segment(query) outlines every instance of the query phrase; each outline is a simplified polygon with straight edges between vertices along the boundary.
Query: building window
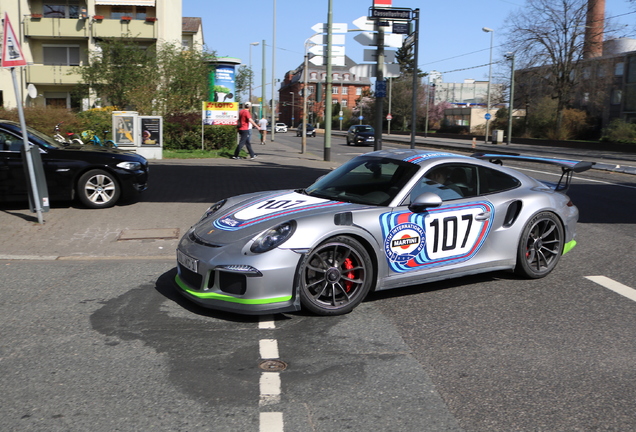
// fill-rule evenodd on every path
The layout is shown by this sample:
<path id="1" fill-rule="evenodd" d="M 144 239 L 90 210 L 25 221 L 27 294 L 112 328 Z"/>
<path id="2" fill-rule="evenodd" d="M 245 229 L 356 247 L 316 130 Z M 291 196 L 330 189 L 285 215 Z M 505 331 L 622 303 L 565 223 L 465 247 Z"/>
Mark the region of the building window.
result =
<path id="1" fill-rule="evenodd" d="M 634 56 L 629 58 L 628 62 L 626 82 L 631 83 L 635 83 L 636 81 L 636 56 Z"/>
<path id="2" fill-rule="evenodd" d="M 343 77 L 345 81 L 349 81 L 350 78 L 350 74 L 346 73 L 345 73 Z"/>
<path id="3" fill-rule="evenodd" d="M 50 45 L 43 45 L 43 65 L 80 66 L 80 46 Z"/>
<path id="4" fill-rule="evenodd" d="M 614 105 L 620 105 L 622 101 L 622 90 L 620 89 L 613 89 L 611 95 L 611 104 Z"/>
<path id="5" fill-rule="evenodd" d="M 61 0 L 57 1 L 48 1 L 43 4 L 43 16 L 47 18 L 68 18 L 75 19 L 79 18 L 79 14 L 80 10 L 79 5 L 79 0 Z"/>
<path id="6" fill-rule="evenodd" d="M 358 96 L 362 95 L 362 89 L 361 87 L 357 87 L 356 90 L 356 95 Z"/>
<path id="7" fill-rule="evenodd" d="M 334 95 L 339 93 L 338 91 L 338 87 L 334 86 L 332 88 L 332 94 L 334 94 Z"/>
<path id="8" fill-rule="evenodd" d="M 615 64 L 615 76 L 623 76 L 624 72 L 624 62 L 620 62 Z"/>
<path id="9" fill-rule="evenodd" d="M 308 90 L 309 94 L 310 95 L 314 94 L 315 90 L 315 87 L 313 86 L 308 86 Z"/>
<path id="10" fill-rule="evenodd" d="M 317 72 L 311 72 L 310 75 L 310 79 L 314 80 L 317 79 Z"/>
<path id="11" fill-rule="evenodd" d="M 125 16 L 129 16 L 137 20 L 145 20 L 147 14 L 146 7 L 136 6 L 113 6 L 111 10 L 110 17 L 112 19 L 120 19 Z"/>
<path id="12" fill-rule="evenodd" d="M 347 107 L 348 105 L 348 100 L 346 99 L 344 99 L 340 101 L 341 106 L 343 107 Z"/>
<path id="13" fill-rule="evenodd" d="M 347 95 L 348 93 L 348 87 L 341 87 L 342 89 L 342 95 Z"/>

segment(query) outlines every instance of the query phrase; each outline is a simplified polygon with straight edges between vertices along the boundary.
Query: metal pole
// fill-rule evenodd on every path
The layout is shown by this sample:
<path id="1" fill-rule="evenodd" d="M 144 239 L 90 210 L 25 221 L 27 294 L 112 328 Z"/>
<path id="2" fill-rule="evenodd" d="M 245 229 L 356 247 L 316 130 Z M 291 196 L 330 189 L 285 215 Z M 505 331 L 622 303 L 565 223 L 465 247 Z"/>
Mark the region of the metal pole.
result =
<path id="1" fill-rule="evenodd" d="M 392 108 L 392 77 L 389 77 L 389 100 L 388 113 L 391 114 Z M 388 131 L 387 135 L 389 135 L 390 137 L 391 127 L 391 119 L 387 119 L 388 127 Z"/>
<path id="2" fill-rule="evenodd" d="M 308 63 L 307 40 L 305 43 L 305 48 L 304 69 L 303 73 L 304 77 L 303 94 L 303 105 L 302 126 L 301 153 L 304 154 L 306 150 L 306 130 L 307 120 L 308 80 Z M 289 126 L 293 128 L 293 124 Z"/>
<path id="3" fill-rule="evenodd" d="M 489 72 L 489 76 L 487 90 L 487 114 L 490 115 L 491 101 L 491 90 L 492 68 L 492 58 L 493 40 L 494 30 L 486 27 L 482 28 L 483 31 L 491 34 L 490 43 L 490 49 Z M 486 120 L 485 139 L 485 143 L 488 143 L 489 127 L 489 123 L 490 121 L 488 117 Z"/>
<path id="4" fill-rule="evenodd" d="M 275 95 L 275 88 L 276 78 L 275 74 L 276 54 L 276 0 L 273 0 L 273 33 L 272 56 L 272 79 L 271 83 L 272 87 L 271 92 L 271 120 L 270 124 L 272 125 L 270 137 L 272 142 L 276 141 L 275 140 L 275 126 L 276 118 Z"/>
<path id="5" fill-rule="evenodd" d="M 426 92 L 425 91 L 426 96 L 426 100 L 425 127 L 425 136 L 427 139 L 428 135 L 428 131 L 429 113 L 430 93 L 430 77 L 427 81 Z"/>
<path id="6" fill-rule="evenodd" d="M 415 141 L 417 117 L 417 96 L 419 84 L 418 81 L 418 74 L 417 72 L 418 68 L 419 24 L 419 9 L 415 9 L 413 12 L 413 18 L 415 21 L 415 27 L 413 44 L 414 48 L 413 69 L 412 110 L 411 115 L 411 133 L 410 148 L 415 149 Z"/>
<path id="7" fill-rule="evenodd" d="M 332 53 L 332 26 L 333 20 L 332 16 L 333 4 L 333 0 L 328 0 L 328 7 L 327 32 L 326 67 L 326 83 L 325 114 L 325 125 L 324 148 L 324 161 L 331 161 L 331 149 L 332 109 L 332 61 L 331 57 Z"/>
<path id="8" fill-rule="evenodd" d="M 11 67 L 11 72 L 17 104 L 20 124 L 23 138 L 24 154 L 26 159 L 28 172 L 33 196 L 34 206 L 37 213 L 38 221 L 42 225 L 44 222 L 42 212 L 43 212 L 36 180 L 34 164 L 30 151 L 40 151 L 36 148 L 32 149 L 29 144 L 28 139 L 28 134 L 23 109 L 22 99 L 15 70 L 15 67 Z"/>
<path id="9" fill-rule="evenodd" d="M 262 74 L 261 79 L 262 83 L 261 88 L 261 100 L 260 107 L 261 111 L 260 113 L 261 117 L 266 117 L 266 112 L 265 108 L 266 100 L 266 65 L 265 61 L 266 55 L 266 47 L 265 40 L 262 40 Z M 272 131 L 274 128 L 272 123 L 272 125 Z"/>
<path id="10" fill-rule="evenodd" d="M 382 149 L 382 140 L 383 118 L 384 97 L 379 97 L 376 93 L 375 104 L 375 117 L 374 121 L 375 127 L 375 131 L 374 150 L 377 151 Z M 380 22 L 376 20 L 377 40 L 377 47 L 376 88 L 379 82 L 384 81 L 384 33 L 384 28 L 380 26 Z"/>
<path id="11" fill-rule="evenodd" d="M 508 121 L 508 128 L 507 145 L 511 144 L 512 131 L 513 121 L 514 97 L 514 77 L 515 57 L 515 53 L 510 53 L 511 67 L 510 90 Z"/>

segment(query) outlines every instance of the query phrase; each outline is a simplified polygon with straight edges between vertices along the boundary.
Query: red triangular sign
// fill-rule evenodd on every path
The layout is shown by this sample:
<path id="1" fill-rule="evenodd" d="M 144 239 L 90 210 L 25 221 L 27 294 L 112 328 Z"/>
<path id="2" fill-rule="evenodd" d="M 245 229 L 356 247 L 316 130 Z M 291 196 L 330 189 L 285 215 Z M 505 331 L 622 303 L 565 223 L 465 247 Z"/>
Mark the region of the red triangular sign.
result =
<path id="1" fill-rule="evenodd" d="M 26 66 L 27 63 L 20 46 L 19 42 L 11 25 L 7 12 L 5 12 L 4 21 L 4 33 L 2 51 L 2 56 L 1 67 L 9 67 Z"/>

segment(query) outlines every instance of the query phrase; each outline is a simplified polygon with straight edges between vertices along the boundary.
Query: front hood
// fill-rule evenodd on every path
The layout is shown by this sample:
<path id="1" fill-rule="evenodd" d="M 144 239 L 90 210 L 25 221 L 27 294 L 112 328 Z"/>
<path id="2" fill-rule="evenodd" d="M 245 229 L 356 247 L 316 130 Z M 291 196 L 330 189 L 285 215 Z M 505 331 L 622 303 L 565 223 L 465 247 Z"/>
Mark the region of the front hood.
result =
<path id="1" fill-rule="evenodd" d="M 361 133 L 357 133 L 356 136 L 358 138 L 369 138 L 374 137 L 374 133 L 364 132 L 359 132 Z"/>
<path id="2" fill-rule="evenodd" d="M 193 233 L 198 240 L 217 245 L 229 244 L 244 238 L 250 238 L 259 233 L 282 222 L 323 213 L 335 213 L 361 207 L 359 204 L 352 204 L 313 197 L 289 190 L 282 191 L 271 191 L 239 197 L 237 201 L 233 201 L 222 208 L 215 214 L 197 223 L 193 228 Z"/>

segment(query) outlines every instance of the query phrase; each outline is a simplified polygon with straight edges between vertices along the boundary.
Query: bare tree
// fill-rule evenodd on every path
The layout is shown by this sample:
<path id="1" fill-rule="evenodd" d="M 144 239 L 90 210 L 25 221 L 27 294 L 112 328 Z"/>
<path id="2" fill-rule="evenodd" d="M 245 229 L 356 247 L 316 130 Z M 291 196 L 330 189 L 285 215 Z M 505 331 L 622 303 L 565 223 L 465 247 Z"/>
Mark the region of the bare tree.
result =
<path id="1" fill-rule="evenodd" d="M 562 126 L 564 110 L 569 106 L 575 88 L 580 77 L 579 67 L 583 57 L 584 38 L 586 25 L 587 7 L 587 0 L 527 0 L 525 6 L 517 13 L 509 16 L 509 24 L 506 29 L 509 51 L 515 52 L 518 64 L 521 68 L 532 69 L 537 73 L 533 77 L 536 88 L 541 88 L 544 92 L 534 92 L 538 96 L 548 90 L 551 97 L 557 100 L 556 131 L 558 135 Z"/>

